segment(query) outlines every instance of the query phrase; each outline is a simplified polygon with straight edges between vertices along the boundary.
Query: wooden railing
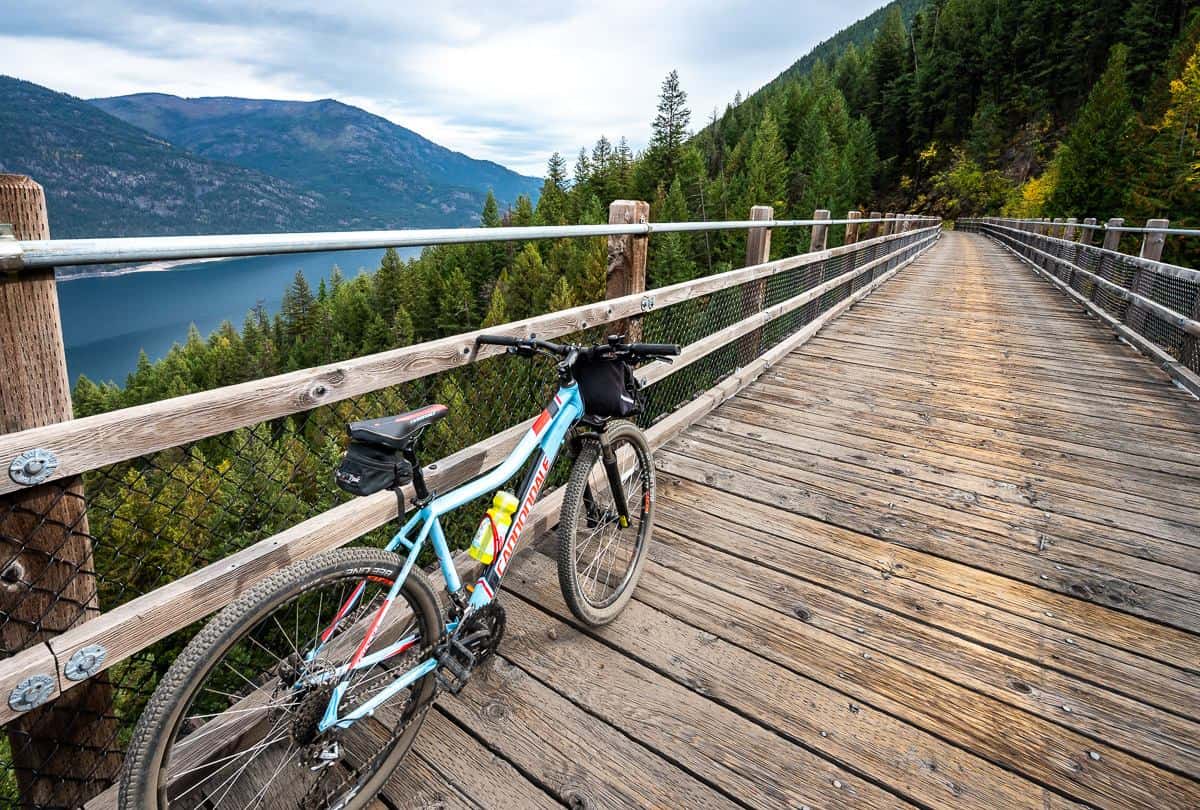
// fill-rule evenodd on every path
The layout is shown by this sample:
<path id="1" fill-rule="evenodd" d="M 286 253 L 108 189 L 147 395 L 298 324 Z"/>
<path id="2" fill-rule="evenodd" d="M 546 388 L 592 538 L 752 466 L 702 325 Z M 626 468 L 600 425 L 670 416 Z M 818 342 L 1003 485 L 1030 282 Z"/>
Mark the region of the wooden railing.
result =
<path id="1" fill-rule="evenodd" d="M 1113 218 L 1101 227 L 1091 218 L 1078 227 L 1074 219 L 1032 220 L 982 218 L 959 221 L 959 228 L 986 234 L 1037 271 L 1167 371 L 1180 385 L 1200 397 L 1200 271 L 1159 261 L 1167 234 L 1192 236 L 1200 233 L 1191 229 L 1170 229 L 1168 219 L 1149 220 L 1144 227 L 1125 226 L 1125 219 Z M 1137 257 L 1119 251 L 1121 235 L 1130 233 L 1143 234 Z M 1104 234 L 1101 247 L 1091 244 L 1096 231 Z"/>
<path id="2" fill-rule="evenodd" d="M 120 761 L 111 738 L 117 731 L 106 670 L 223 607 L 249 585 L 292 561 L 350 542 L 395 518 L 395 499 L 387 492 L 338 505 L 102 613 L 99 608 L 81 475 L 479 362 L 500 350 L 475 346 L 476 331 L 336 363 L 79 419 L 72 420 L 52 271 L 29 256 L 80 256 L 80 245 L 57 246 L 50 241 L 39 187 L 31 183 L 0 184 L 0 220 L 14 224 L 6 247 L 0 237 L 0 259 L 9 269 L 0 289 L 0 362 L 4 381 L 19 378 L 23 387 L 4 389 L 0 461 L 15 474 L 0 477 L 0 601 L 11 621 L 3 627 L 8 657 L 0 663 L 0 723 L 8 725 L 22 803 L 78 804 L 111 784 Z M 817 211 L 812 221 L 775 221 L 770 207 L 756 206 L 747 222 L 645 224 L 646 203 L 619 200 L 611 206 L 610 226 L 561 229 L 569 236 L 608 236 L 608 299 L 487 329 L 489 333 L 554 338 L 620 323 L 632 324 L 688 302 L 724 295 L 741 303 L 736 321 L 717 329 L 693 323 L 700 337 L 687 344 L 675 363 L 642 369 L 643 384 L 654 385 L 735 344 L 737 357 L 720 368 L 715 386 L 675 403 L 647 431 L 658 445 L 730 396 L 848 307 L 878 287 L 937 240 L 941 222 L 927 217 L 850 213 L 845 220 L 831 220 L 828 211 Z M 739 228 L 748 231 L 746 267 L 645 292 L 648 234 L 676 226 L 681 230 Z M 513 426 L 427 465 L 429 486 L 444 490 L 492 468 L 508 453 L 529 423 L 513 413 Z M 771 227 L 812 227 L 811 252 L 768 262 Z M 539 528 L 555 522 L 557 499 L 551 494 L 537 508 Z M 93 240 L 93 257 L 111 256 L 122 240 Z M 826 248 L 829 226 L 845 226 L 844 245 Z M 490 229 L 493 242 L 518 238 L 513 229 Z M 415 237 L 376 234 L 379 244 Z M 38 458 L 55 460 L 52 469 L 40 469 Z M 552 228 L 543 233 L 519 238 L 555 238 Z"/>

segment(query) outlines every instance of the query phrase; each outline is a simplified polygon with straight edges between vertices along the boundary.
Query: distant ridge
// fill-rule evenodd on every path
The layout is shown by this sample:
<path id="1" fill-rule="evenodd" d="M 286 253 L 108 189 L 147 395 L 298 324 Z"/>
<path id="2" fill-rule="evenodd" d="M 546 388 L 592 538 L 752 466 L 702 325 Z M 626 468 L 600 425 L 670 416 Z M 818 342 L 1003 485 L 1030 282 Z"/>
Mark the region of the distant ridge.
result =
<path id="1" fill-rule="evenodd" d="M 183 99 L 163 94 L 141 94 L 89 102 L 14 77 L 0 76 L 0 171 L 29 174 L 46 188 L 53 236 L 78 237 L 456 226 L 476 224 L 489 188 L 503 205 L 521 194 L 536 195 L 542 181 L 445 148 L 387 120 L 337 101 L 297 102 L 238 99 Z"/>
<path id="2" fill-rule="evenodd" d="M 252 169 L 310 189 L 341 206 L 343 213 L 353 227 L 396 227 L 408 225 L 465 225 L 476 221 L 489 187 L 501 202 L 512 202 L 520 194 L 536 196 L 542 180 L 523 176 L 493 162 L 477 160 L 441 146 L 400 125 L 356 107 L 331 99 L 307 102 L 251 99 L 228 97 L 184 98 L 154 92 L 92 100 L 100 109 L 198 155 Z"/>

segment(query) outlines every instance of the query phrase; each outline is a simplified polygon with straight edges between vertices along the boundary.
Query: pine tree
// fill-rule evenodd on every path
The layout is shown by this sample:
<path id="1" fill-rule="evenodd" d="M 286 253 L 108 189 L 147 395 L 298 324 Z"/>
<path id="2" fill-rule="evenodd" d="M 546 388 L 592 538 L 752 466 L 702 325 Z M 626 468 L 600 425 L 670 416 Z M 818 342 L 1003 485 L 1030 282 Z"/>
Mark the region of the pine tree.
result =
<path id="1" fill-rule="evenodd" d="M 372 354 L 392 349 L 392 333 L 382 316 L 377 312 L 372 314 L 366 326 L 361 347 L 361 354 Z"/>
<path id="2" fill-rule="evenodd" d="M 443 335 L 459 334 L 474 327 L 473 313 L 474 296 L 465 274 L 461 269 L 456 267 L 445 279 L 440 295 L 440 305 L 439 328 Z"/>
<path id="3" fill-rule="evenodd" d="M 576 304 L 572 290 L 565 276 L 560 275 L 548 302 L 548 311 L 553 312 L 569 309 L 577 305 Z"/>
<path id="4" fill-rule="evenodd" d="M 1094 86 L 1069 133 L 1054 157 L 1060 179 L 1049 201 L 1050 209 L 1057 214 L 1105 217 L 1123 213 L 1129 192 L 1127 179 L 1133 150 L 1136 120 L 1126 80 L 1127 46 L 1118 45 L 1113 48 L 1107 67 Z"/>
<path id="5" fill-rule="evenodd" d="M 281 315 L 284 326 L 284 332 L 289 341 L 294 340 L 305 332 L 309 324 L 314 303 L 314 298 L 309 284 L 302 271 L 298 270 L 283 297 L 281 308 Z"/>
<path id="6" fill-rule="evenodd" d="M 762 117 L 750 151 L 747 166 L 748 183 L 747 188 L 747 211 L 750 205 L 771 205 L 781 210 L 785 207 L 788 180 L 787 157 L 780 137 L 776 118 L 770 109 Z"/>
<path id="7" fill-rule="evenodd" d="M 690 117 L 690 110 L 686 107 L 687 95 L 680 85 L 677 71 L 672 70 L 662 84 L 656 115 L 652 125 L 652 133 L 647 158 L 651 160 L 657 169 L 659 181 L 668 184 L 673 180 L 678 166 L 680 151 L 686 138 Z"/>
<path id="8" fill-rule="evenodd" d="M 410 345 L 414 342 L 414 328 L 412 319 L 406 307 L 400 306 L 396 311 L 393 321 L 391 335 L 393 345 L 398 347 Z"/>
<path id="9" fill-rule="evenodd" d="M 536 218 L 541 224 L 556 225 L 566 224 L 568 220 L 568 201 L 566 183 L 566 162 L 558 152 L 554 152 L 548 162 L 546 176 L 540 193 L 536 211 Z"/>
<path id="10" fill-rule="evenodd" d="M 498 227 L 502 224 L 496 199 L 491 189 L 489 188 L 481 215 L 481 227 Z"/>

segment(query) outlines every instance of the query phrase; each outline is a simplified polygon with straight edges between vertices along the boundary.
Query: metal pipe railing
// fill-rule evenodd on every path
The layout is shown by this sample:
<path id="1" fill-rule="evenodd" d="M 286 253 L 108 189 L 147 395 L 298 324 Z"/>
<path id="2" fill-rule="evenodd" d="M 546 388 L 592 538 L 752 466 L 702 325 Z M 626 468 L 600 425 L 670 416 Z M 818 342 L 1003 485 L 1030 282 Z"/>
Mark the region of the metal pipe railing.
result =
<path id="1" fill-rule="evenodd" d="M 489 228 L 425 229 L 302 233 L 100 238 L 88 239 L 17 240 L 0 236 L 0 269 L 19 270 L 79 265 L 197 259 L 403 247 L 625 235 L 646 236 L 652 233 L 691 232 L 880 223 L 907 220 L 886 218 L 827 220 L 754 220 L 711 222 L 641 223 L 559 226 L 533 226 Z M 912 216 L 907 221 L 920 224 L 929 218 Z"/>
<path id="2" fill-rule="evenodd" d="M 1184 228 L 1113 225 L 1105 223 L 1090 224 L 1077 222 L 1073 223 L 1057 222 L 1041 219 L 1029 219 L 994 217 L 987 217 L 982 219 L 995 222 L 1026 224 L 1033 224 L 1060 228 L 1065 226 L 1096 231 L 1104 231 L 1126 233 L 1160 233 L 1172 236 L 1200 236 L 1200 228 Z"/>

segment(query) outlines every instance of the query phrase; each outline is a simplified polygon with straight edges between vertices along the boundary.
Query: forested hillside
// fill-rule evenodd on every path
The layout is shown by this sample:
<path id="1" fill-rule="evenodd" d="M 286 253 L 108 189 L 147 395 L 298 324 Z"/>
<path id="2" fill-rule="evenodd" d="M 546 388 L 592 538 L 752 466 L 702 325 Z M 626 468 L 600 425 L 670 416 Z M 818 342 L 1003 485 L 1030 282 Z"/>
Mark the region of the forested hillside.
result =
<path id="1" fill-rule="evenodd" d="M 870 182 L 874 206 L 929 209 L 950 217 L 1000 211 L 1023 215 L 1168 216 L 1183 222 L 1196 210 L 1196 172 L 1197 20 L 1194 4 L 1175 0 L 932 0 L 904 24 L 913 3 L 888 5 L 872 38 L 847 37 L 842 48 L 826 48 L 827 61 L 803 61 L 761 91 L 728 108 L 693 139 L 704 153 L 710 178 L 727 184 L 752 173 L 748 158 L 758 143 L 772 144 L 781 133 L 789 165 L 787 190 L 776 199 L 792 214 L 805 214 L 815 200 L 835 210 L 844 202 L 868 201 L 844 170 L 848 121 L 868 128 L 877 160 Z"/>

